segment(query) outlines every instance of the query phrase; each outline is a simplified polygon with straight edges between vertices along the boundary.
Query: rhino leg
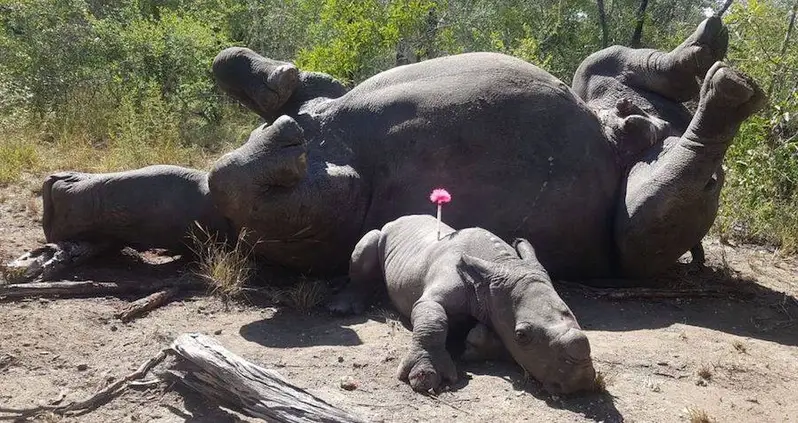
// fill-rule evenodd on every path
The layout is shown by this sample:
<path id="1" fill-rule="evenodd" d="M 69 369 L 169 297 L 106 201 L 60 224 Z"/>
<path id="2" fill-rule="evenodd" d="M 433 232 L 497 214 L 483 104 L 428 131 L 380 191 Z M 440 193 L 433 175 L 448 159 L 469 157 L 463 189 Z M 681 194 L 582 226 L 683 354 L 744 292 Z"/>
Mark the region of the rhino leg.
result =
<path id="1" fill-rule="evenodd" d="M 728 45 L 728 32 L 719 17 L 710 17 L 701 23 L 693 34 L 679 46 L 670 52 L 663 52 L 651 49 L 633 49 L 621 46 L 613 46 L 589 56 L 580 66 L 574 75 L 573 88 L 585 101 L 605 97 L 612 84 L 619 82 L 624 85 L 656 93 L 667 99 L 679 102 L 684 102 L 695 98 L 699 93 L 700 85 L 699 80 L 716 61 L 720 60 L 725 56 Z"/>
<path id="2" fill-rule="evenodd" d="M 708 231 L 716 216 L 720 191 L 723 183 L 722 160 L 741 123 L 763 105 L 765 96 L 753 80 L 718 61 L 707 73 L 702 86 L 698 109 L 683 137 L 670 137 L 661 145 L 654 146 L 629 172 L 622 201 L 616 216 L 615 233 L 621 274 L 628 276 L 645 276 L 657 273 L 672 264 L 685 252 L 698 244 Z"/>
<path id="3" fill-rule="evenodd" d="M 300 82 L 299 71 L 293 64 L 269 59 L 261 56 L 248 48 L 238 47 L 230 47 L 219 53 L 213 61 L 212 70 L 217 83 L 222 90 L 265 119 L 270 122 L 279 115 L 278 111 L 289 99 Z"/>
<path id="4" fill-rule="evenodd" d="M 446 340 L 448 329 L 448 319 L 444 306 L 423 296 L 414 304 L 411 316 L 413 334 L 410 349 L 397 369 L 397 379 L 408 382 L 416 392 L 426 392 L 440 388 L 443 384 L 457 382 L 457 372 L 455 364 L 446 348 Z"/>
<path id="5" fill-rule="evenodd" d="M 349 274 L 350 282 L 342 291 L 334 295 L 327 303 L 327 307 L 331 312 L 345 314 L 361 314 L 365 309 L 367 302 L 375 292 L 379 283 L 384 280 L 379 260 L 378 245 L 381 234 L 380 230 L 375 229 L 367 233 L 358 243 L 355 247 L 350 260 Z"/>

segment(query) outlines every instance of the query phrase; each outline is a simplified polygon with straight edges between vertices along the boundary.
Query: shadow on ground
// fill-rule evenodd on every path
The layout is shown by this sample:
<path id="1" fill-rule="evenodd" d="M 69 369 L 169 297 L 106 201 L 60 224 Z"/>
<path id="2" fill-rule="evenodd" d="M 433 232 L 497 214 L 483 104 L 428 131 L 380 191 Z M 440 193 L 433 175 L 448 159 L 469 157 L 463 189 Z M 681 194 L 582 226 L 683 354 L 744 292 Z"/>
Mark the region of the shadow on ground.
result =
<path id="1" fill-rule="evenodd" d="M 713 297 L 693 297 L 689 295 L 675 298 L 640 298 L 634 294 L 634 287 L 626 291 L 632 294 L 626 299 L 609 299 L 604 294 L 613 290 L 586 289 L 572 283 L 557 283 L 556 288 L 585 329 L 605 331 L 624 331 L 663 328 L 677 323 L 711 329 L 735 335 L 770 341 L 789 346 L 798 346 L 798 300 L 794 296 L 765 287 L 750 279 L 740 278 L 723 269 L 703 268 L 699 269 L 687 264 L 679 264 L 666 274 L 656 279 L 654 287 L 665 289 L 701 289 L 713 293 Z"/>
<path id="2" fill-rule="evenodd" d="M 488 375 L 500 377 L 511 382 L 516 392 L 524 392 L 543 402 L 548 406 L 555 409 L 564 409 L 598 422 L 615 423 L 624 421 L 623 417 L 616 407 L 611 392 L 593 392 L 562 396 L 554 396 L 547 393 L 538 382 L 533 379 L 525 377 L 520 368 L 513 363 L 498 361 L 488 362 L 458 362 L 459 368 L 477 375 Z M 466 377 L 461 376 L 461 380 L 454 390 L 458 389 L 468 383 Z"/>
<path id="3" fill-rule="evenodd" d="M 247 324 L 241 327 L 240 334 L 244 339 L 267 347 L 278 348 L 300 348 L 316 346 L 353 346 L 362 344 L 361 340 L 355 331 L 346 326 L 363 323 L 368 317 L 359 316 L 340 318 L 333 317 L 323 312 L 308 314 L 285 308 L 279 308 L 272 317 Z"/>

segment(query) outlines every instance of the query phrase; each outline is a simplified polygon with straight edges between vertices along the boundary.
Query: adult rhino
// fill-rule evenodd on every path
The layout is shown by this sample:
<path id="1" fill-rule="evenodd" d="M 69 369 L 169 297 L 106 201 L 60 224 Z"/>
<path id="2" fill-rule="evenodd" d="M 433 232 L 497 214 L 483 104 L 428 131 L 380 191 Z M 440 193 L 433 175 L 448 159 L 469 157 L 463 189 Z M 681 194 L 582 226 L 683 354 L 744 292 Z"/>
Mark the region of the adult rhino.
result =
<path id="1" fill-rule="evenodd" d="M 753 81 L 719 61 L 726 53 L 729 35 L 718 16 L 704 20 L 685 42 L 671 52 L 613 46 L 589 56 L 576 71 L 571 88 L 540 68 L 513 57 L 492 53 L 473 53 L 444 57 L 388 70 L 369 79 L 349 91 L 327 75 L 301 71 L 289 63 L 270 60 L 244 48 L 227 48 L 216 57 L 212 67 L 218 83 L 226 92 L 270 122 L 254 130 L 246 144 L 218 160 L 207 177 L 208 193 L 217 209 L 236 230 L 246 227 L 260 259 L 304 271 L 344 272 L 352 249 L 363 234 L 403 215 L 431 212 L 429 190 L 444 185 L 454 197 L 443 218 L 453 228 L 480 226 L 504 238 L 525 237 L 533 244 L 540 262 L 555 279 L 637 278 L 660 272 L 703 238 L 714 220 L 723 183 L 722 160 L 742 121 L 760 108 L 765 96 Z M 48 241 L 102 239 L 102 228 L 84 227 L 84 231 Z M 69 195 L 44 195 L 45 200 L 69 202 Z M 682 102 L 699 99 L 694 115 Z M 68 205 L 45 205 L 45 209 L 69 209 Z M 65 232 L 44 228 L 47 234 Z"/>

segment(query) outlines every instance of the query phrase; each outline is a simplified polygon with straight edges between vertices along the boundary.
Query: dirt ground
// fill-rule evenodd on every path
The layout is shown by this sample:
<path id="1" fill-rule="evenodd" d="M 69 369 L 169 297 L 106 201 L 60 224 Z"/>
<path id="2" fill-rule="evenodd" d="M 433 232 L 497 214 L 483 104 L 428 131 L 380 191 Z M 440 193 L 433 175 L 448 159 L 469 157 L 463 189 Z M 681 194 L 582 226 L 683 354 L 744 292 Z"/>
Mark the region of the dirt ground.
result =
<path id="1" fill-rule="evenodd" d="M 798 421 L 798 261 L 761 247 L 721 245 L 717 240 L 704 240 L 710 269 L 698 270 L 683 264 L 658 282 L 669 287 L 706 287 L 732 289 L 740 293 L 717 298 L 615 299 L 565 283 L 557 287 L 589 335 L 596 367 L 607 377 L 607 392 L 569 397 L 553 397 L 543 393 L 534 381 L 525 381 L 517 366 L 500 363 L 458 363 L 462 381 L 436 399 L 420 395 L 395 378 L 395 370 L 411 335 L 385 306 L 374 307 L 363 317 L 335 318 L 320 310 L 304 313 L 270 304 L 240 305 L 226 311 L 218 300 L 202 295 L 186 296 L 126 325 L 112 317 L 117 310 L 135 298 L 37 299 L 16 302 L 0 301 L 0 407 L 28 407 L 60 399 L 65 402 L 82 398 L 130 372 L 186 331 L 211 335 L 230 350 L 262 366 L 275 369 L 297 385 L 335 405 L 360 415 L 368 421 L 407 422 L 557 421 L 650 422 L 690 421 L 690 414 L 706 413 L 712 421 Z M 217 422 L 256 421 L 221 409 L 173 387 L 154 387 L 130 392 L 81 417 L 39 416 L 40 421 L 123 422 Z M 18 188 L 0 188 L 0 260 L 5 261 L 39 245 L 43 240 L 39 220 L 41 204 L 34 191 Z M 78 268 L 75 277 L 103 280 L 163 277 L 164 271 L 155 266 L 121 260 Z M 340 380 L 349 376 L 359 385 L 353 392 L 341 389 Z M 0 420 L 13 418 L 0 412 Z"/>

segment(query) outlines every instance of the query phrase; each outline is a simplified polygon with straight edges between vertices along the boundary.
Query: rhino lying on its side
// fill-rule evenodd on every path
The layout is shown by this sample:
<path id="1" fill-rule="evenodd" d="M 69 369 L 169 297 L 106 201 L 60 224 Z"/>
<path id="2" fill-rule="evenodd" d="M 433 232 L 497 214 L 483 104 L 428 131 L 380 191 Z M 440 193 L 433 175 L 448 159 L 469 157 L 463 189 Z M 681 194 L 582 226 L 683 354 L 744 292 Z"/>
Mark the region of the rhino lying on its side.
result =
<path id="1" fill-rule="evenodd" d="M 537 260 L 531 245 L 525 240 L 519 240 L 515 249 L 488 231 L 480 228 L 457 230 L 442 224 L 441 240 L 437 240 L 436 219 L 430 216 L 415 215 L 402 217 L 366 234 L 356 246 L 350 261 L 350 284 L 333 301 L 332 308 L 345 311 L 354 306 L 360 311 L 366 296 L 377 288 L 378 281 L 385 281 L 391 301 L 403 315 L 410 317 L 413 328 L 413 339 L 410 349 L 398 368 L 398 377 L 410 383 L 414 390 L 425 392 L 457 379 L 455 364 L 444 347 L 450 322 L 473 317 L 480 323 L 472 332 L 481 332 L 481 336 L 469 336 L 469 340 L 485 337 L 484 332 L 487 327 L 495 332 L 517 363 L 545 386 L 550 393 L 568 393 L 592 388 L 595 378 L 588 340 L 570 310 L 554 290 L 547 272 Z"/>
<path id="2" fill-rule="evenodd" d="M 218 86 L 269 122 L 253 131 L 247 143 L 217 160 L 207 177 L 208 196 L 236 233 L 245 231 L 256 259 L 310 274 L 343 274 L 352 248 L 365 233 L 401 216 L 427 212 L 427 195 L 434 186 L 451 186 L 459 204 L 446 214 L 453 227 L 482 227 L 504 239 L 526 238 L 535 246 L 537 258 L 552 277 L 601 285 L 641 285 L 673 264 L 684 252 L 698 245 L 715 220 L 723 178 L 722 161 L 741 123 L 764 104 L 765 94 L 752 79 L 720 62 L 728 49 L 728 31 L 718 16 L 705 20 L 682 44 L 669 52 L 613 46 L 592 54 L 577 69 L 570 87 L 545 71 L 519 59 L 495 53 L 472 53 L 438 58 L 391 69 L 366 80 L 349 91 L 329 76 L 300 70 L 292 64 L 268 59 L 246 48 L 232 47 L 218 53 L 212 67 Z M 114 227 L 112 200 L 88 211 L 96 217 L 80 231 L 66 234 L 54 231 L 44 222 L 48 243 L 72 242 L 90 236 L 101 242 L 110 239 L 131 244 L 149 231 Z M 170 204 L 156 192 L 157 203 L 141 200 L 142 215 L 148 216 L 157 206 L 183 217 L 196 212 L 177 190 Z M 174 244 L 183 237 L 181 222 L 167 229 L 169 215 L 164 212 L 164 232 L 154 232 L 149 244 Z M 55 211 L 91 206 L 79 196 L 52 197 Z M 108 185 L 106 196 L 123 202 L 127 187 L 113 193 Z M 128 221 L 139 221 L 133 208 L 126 208 Z M 698 100 L 694 113 L 682 103 Z M 150 187 L 143 183 L 135 189 L 146 192 Z"/>

